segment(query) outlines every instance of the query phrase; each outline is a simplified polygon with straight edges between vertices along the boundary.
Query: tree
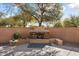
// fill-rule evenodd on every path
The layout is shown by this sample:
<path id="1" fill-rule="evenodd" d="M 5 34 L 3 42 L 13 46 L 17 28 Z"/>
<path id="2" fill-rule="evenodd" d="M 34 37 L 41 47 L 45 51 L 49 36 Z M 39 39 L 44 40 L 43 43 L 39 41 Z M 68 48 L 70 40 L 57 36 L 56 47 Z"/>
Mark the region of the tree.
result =
<path id="1" fill-rule="evenodd" d="M 0 27 L 6 27 L 6 26 L 8 23 L 6 19 L 1 19 L 0 22 Z"/>
<path id="2" fill-rule="evenodd" d="M 0 20 L 0 26 L 2 27 L 6 27 L 6 26 L 10 27 L 14 27 L 18 26 L 18 27 L 22 25 L 22 22 L 21 24 L 20 20 L 17 19 L 16 16 L 12 16 L 14 17 L 5 18 Z"/>
<path id="3" fill-rule="evenodd" d="M 6 13 L 0 12 L 0 13 L 0 18 L 6 15 L 4 14 Z"/>
<path id="4" fill-rule="evenodd" d="M 24 13 L 24 12 L 20 14 L 13 17 L 13 18 L 15 21 L 18 25 L 23 25 L 21 26 L 26 27 L 27 23 L 32 21 L 30 20 L 31 18 L 33 22 L 33 17 L 31 16 L 27 13 Z M 19 23 L 17 23 L 17 22 L 18 22 Z"/>
<path id="5" fill-rule="evenodd" d="M 35 18 L 36 21 L 38 22 L 39 26 L 42 26 L 42 23 L 45 22 L 49 21 L 49 22 L 53 21 L 51 22 L 55 21 L 60 20 L 60 19 L 62 16 L 62 5 L 58 3 L 51 3 L 53 4 L 49 3 L 38 3 L 34 4 L 16 4 L 16 6 L 20 8 L 22 11 L 23 12 L 24 12 L 29 15 Z M 31 18 L 30 20 L 32 20 Z"/>
<path id="6" fill-rule="evenodd" d="M 63 22 L 63 26 L 66 27 L 74 27 L 74 24 L 72 24 L 71 20 L 65 19 Z"/>
<path id="7" fill-rule="evenodd" d="M 4 14 L 6 13 L 0 12 L 0 13 L 0 26 L 5 26 L 7 24 L 6 21 L 1 18 L 6 15 Z"/>
<path id="8" fill-rule="evenodd" d="M 71 16 L 70 19 L 71 23 L 75 26 L 73 27 L 78 27 L 79 25 L 79 16 Z"/>
<path id="9" fill-rule="evenodd" d="M 67 18 L 63 21 L 64 27 L 79 27 L 79 16 L 69 16 L 71 17 Z"/>

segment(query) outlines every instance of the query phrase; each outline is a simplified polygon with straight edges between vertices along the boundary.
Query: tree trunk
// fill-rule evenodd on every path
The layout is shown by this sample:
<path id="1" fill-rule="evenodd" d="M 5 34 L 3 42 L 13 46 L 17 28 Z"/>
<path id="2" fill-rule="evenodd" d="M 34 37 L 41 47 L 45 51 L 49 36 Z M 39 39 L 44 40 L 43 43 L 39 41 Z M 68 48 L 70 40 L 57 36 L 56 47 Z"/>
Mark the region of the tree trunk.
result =
<path id="1" fill-rule="evenodd" d="M 42 4 L 40 9 L 41 11 L 41 18 L 39 22 L 39 27 L 43 26 L 42 25 L 43 19 L 44 10 L 43 12 L 43 4 Z"/>
<path id="2" fill-rule="evenodd" d="M 42 25 L 42 22 L 39 22 L 39 27 L 43 26 Z"/>
<path id="3" fill-rule="evenodd" d="M 26 27 L 26 23 L 24 19 L 23 22 L 23 27 Z"/>

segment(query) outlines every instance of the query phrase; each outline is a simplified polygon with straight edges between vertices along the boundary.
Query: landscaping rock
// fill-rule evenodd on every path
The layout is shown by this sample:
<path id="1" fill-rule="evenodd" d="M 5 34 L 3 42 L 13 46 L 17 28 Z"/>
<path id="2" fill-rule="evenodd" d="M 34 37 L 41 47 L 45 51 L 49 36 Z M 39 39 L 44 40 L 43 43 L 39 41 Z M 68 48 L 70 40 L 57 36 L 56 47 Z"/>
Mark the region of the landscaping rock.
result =
<path id="1" fill-rule="evenodd" d="M 72 56 L 76 55 L 79 56 L 79 52 L 76 52 L 68 50 L 54 46 L 55 45 L 52 46 L 46 45 L 42 48 L 28 48 L 28 46 L 26 45 L 19 45 L 21 46 L 9 47 L 11 46 L 7 47 L 0 47 L 0 56 Z"/>

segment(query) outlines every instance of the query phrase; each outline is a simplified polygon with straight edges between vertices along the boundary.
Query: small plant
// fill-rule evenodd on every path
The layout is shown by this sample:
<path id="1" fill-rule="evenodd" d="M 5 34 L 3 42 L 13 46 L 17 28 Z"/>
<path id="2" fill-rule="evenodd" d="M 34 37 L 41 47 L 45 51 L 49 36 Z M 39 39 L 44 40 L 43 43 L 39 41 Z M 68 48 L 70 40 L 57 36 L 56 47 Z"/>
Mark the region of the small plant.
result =
<path id="1" fill-rule="evenodd" d="M 15 40 L 21 38 L 21 36 L 19 32 L 15 32 L 13 35 L 13 40 Z"/>

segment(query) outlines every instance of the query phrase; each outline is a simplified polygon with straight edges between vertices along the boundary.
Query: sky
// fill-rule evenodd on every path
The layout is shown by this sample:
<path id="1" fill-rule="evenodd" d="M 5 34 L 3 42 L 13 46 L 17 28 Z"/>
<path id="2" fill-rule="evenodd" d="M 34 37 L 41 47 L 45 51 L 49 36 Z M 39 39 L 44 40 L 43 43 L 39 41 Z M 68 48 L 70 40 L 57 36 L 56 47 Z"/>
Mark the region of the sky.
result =
<path id="1" fill-rule="evenodd" d="M 63 18 L 66 18 L 72 15 L 78 16 L 79 14 L 79 2 L 78 4 L 76 3 L 67 3 L 63 4 Z"/>
<path id="2" fill-rule="evenodd" d="M 63 17 L 62 18 L 68 18 L 69 16 L 74 15 L 78 16 L 79 15 L 79 3 L 63 3 Z M 4 4 L 0 3 L 0 12 L 3 12 L 7 14 L 7 16 L 6 17 L 9 17 L 11 15 L 12 16 L 14 15 L 14 13 L 17 13 L 17 12 L 19 13 L 20 11 L 16 6 L 12 7 L 12 5 L 5 3 Z M 10 7 L 11 10 L 9 10 L 9 12 L 8 12 L 9 7 Z M 8 5 L 9 7 L 7 7 Z M 17 9 L 17 10 L 16 10 Z M 8 13 L 7 12 L 8 12 Z"/>
<path id="3" fill-rule="evenodd" d="M 19 8 L 17 8 L 14 4 L 8 3 L 0 3 L 0 12 L 6 13 L 7 16 L 5 17 L 14 16 L 14 14 L 18 14 L 20 12 Z"/>

